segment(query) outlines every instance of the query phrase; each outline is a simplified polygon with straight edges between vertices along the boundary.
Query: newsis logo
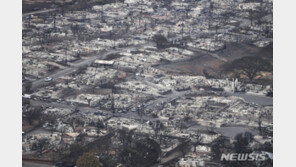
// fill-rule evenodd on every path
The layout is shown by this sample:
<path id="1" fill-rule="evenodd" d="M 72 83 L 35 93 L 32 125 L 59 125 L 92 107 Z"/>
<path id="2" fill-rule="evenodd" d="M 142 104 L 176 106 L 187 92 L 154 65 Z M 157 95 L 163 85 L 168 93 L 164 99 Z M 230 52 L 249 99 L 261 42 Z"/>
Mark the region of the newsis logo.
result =
<path id="1" fill-rule="evenodd" d="M 268 158 L 272 159 L 272 157 L 272 153 L 243 153 L 231 153 L 225 154 L 223 153 L 220 160 L 222 161 L 226 160 L 224 161 L 264 161 L 268 159 Z M 271 154 L 270 156 L 269 154 L 270 154 Z"/>

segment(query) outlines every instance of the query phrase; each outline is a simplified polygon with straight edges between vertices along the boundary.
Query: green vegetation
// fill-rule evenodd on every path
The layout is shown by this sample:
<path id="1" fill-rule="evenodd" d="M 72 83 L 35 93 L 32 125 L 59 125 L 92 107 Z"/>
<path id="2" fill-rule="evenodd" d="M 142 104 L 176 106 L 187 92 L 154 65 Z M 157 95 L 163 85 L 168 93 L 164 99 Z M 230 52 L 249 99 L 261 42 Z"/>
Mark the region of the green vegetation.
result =
<path id="1" fill-rule="evenodd" d="M 151 139 L 148 138 L 144 140 L 137 141 L 132 145 L 126 148 L 122 151 L 120 156 L 121 158 L 122 163 L 126 164 L 127 166 L 140 167 L 149 167 L 156 163 L 157 163 L 158 159 L 160 155 L 161 151 L 160 147 L 158 143 Z"/>
<path id="2" fill-rule="evenodd" d="M 92 153 L 85 153 L 80 157 L 79 157 L 76 163 L 77 167 L 103 167 L 103 166 L 99 161 L 97 157 Z"/>
<path id="3" fill-rule="evenodd" d="M 226 72 L 232 72 L 237 73 L 237 74 L 246 76 L 249 80 L 249 81 L 253 81 L 256 76 L 257 76 L 259 72 L 272 72 L 273 68 L 271 63 L 267 60 L 257 56 L 252 56 L 248 57 L 244 57 L 239 59 L 237 59 L 230 63 L 225 64 L 224 67 L 223 67 Z"/>
<path id="4" fill-rule="evenodd" d="M 40 107 L 34 107 L 30 108 L 27 112 L 24 113 L 25 118 L 29 123 L 30 125 L 36 120 L 40 121 L 38 120 L 40 120 L 42 115 L 41 112 L 42 108 Z"/>
<path id="5" fill-rule="evenodd" d="M 225 148 L 230 144 L 228 139 L 222 136 L 219 137 L 213 141 L 211 148 L 212 152 L 212 156 L 213 160 L 219 162 L 217 161 L 221 161 L 220 160 L 222 153 L 225 153 Z"/>
<path id="6" fill-rule="evenodd" d="M 37 141 L 37 142 L 32 145 L 32 150 L 34 150 L 38 151 L 39 155 L 43 155 L 42 154 L 45 149 L 49 144 L 49 139 L 46 139 L 44 138 Z"/>
<path id="7" fill-rule="evenodd" d="M 163 35 L 157 34 L 153 36 L 153 41 L 157 44 L 157 48 L 162 49 L 167 48 L 169 45 L 169 43 L 167 39 Z"/>
<path id="8" fill-rule="evenodd" d="M 243 154 L 250 153 L 253 151 L 250 145 L 252 143 L 253 139 L 253 135 L 248 132 L 244 132 L 246 133 L 241 133 L 235 136 L 235 142 L 231 145 L 230 140 L 224 137 L 220 137 L 213 141 L 211 148 L 212 150 L 212 154 L 213 160 L 217 162 L 221 162 L 221 156 L 223 152 L 224 154 L 231 153 L 241 153 Z M 232 167 L 246 167 L 255 166 L 254 162 L 252 161 L 224 161 L 221 163 L 225 165 L 223 166 Z"/>

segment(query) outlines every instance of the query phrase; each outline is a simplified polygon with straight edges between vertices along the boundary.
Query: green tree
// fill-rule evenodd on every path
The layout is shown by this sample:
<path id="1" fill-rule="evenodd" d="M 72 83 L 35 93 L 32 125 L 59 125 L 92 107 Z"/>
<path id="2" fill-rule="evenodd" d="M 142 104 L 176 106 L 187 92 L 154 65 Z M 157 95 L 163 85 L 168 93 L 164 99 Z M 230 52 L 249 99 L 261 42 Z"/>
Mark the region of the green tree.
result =
<path id="1" fill-rule="evenodd" d="M 249 144 L 253 141 L 253 135 L 249 132 L 244 132 L 246 133 L 241 133 L 235 136 L 235 140 L 236 140 L 234 143 L 234 148 L 237 153 L 250 153 L 252 151 L 250 147 L 249 148 Z"/>
<path id="2" fill-rule="evenodd" d="M 262 25 L 265 21 L 264 22 L 264 17 L 269 14 L 268 11 L 264 10 L 264 8 L 262 7 L 257 7 L 257 9 L 253 14 L 253 18 L 257 23 L 258 25 Z"/>
<path id="3" fill-rule="evenodd" d="M 36 150 L 39 154 L 40 155 L 42 155 L 43 151 L 45 151 L 46 148 L 49 144 L 49 139 L 44 138 L 37 141 L 37 142 L 32 145 L 32 150 Z"/>
<path id="4" fill-rule="evenodd" d="M 26 93 L 32 93 L 32 82 L 24 82 L 23 85 L 23 92 Z"/>
<path id="5" fill-rule="evenodd" d="M 40 107 L 34 107 L 30 108 L 27 112 L 24 113 L 26 118 L 27 118 L 28 121 L 30 125 L 35 121 L 33 120 L 40 120 L 41 116 L 42 116 L 41 112 L 42 108 Z"/>
<path id="6" fill-rule="evenodd" d="M 79 0 L 77 1 L 78 5 L 78 9 L 85 9 L 90 7 L 92 5 L 90 3 L 92 2 L 89 0 Z"/>
<path id="7" fill-rule="evenodd" d="M 74 159 L 76 160 L 82 155 L 83 155 L 84 148 L 80 145 L 76 144 L 74 144 L 70 145 L 70 149 L 69 147 L 70 152 L 69 156 Z"/>
<path id="8" fill-rule="evenodd" d="M 225 137 L 221 136 L 219 137 L 213 141 L 211 147 L 212 153 L 212 157 L 214 161 L 219 162 L 221 157 L 222 153 L 225 153 L 225 150 L 228 145 L 229 145 L 229 140 Z"/>
<path id="9" fill-rule="evenodd" d="M 246 133 L 241 133 L 235 136 L 235 140 L 234 145 L 233 152 L 247 154 L 245 153 L 250 153 L 253 151 L 251 147 L 249 146 L 250 144 L 253 140 L 253 135 L 249 132 L 244 132 Z M 256 166 L 254 162 L 255 161 L 227 161 L 223 163 L 228 167 L 245 167 Z"/>
<path id="10" fill-rule="evenodd" d="M 136 141 L 132 146 L 125 148 L 120 154 L 122 164 L 123 163 L 128 166 L 137 167 L 149 167 L 158 162 L 159 156 L 161 155 L 161 151 L 160 146 L 157 142 L 151 139 L 147 138 L 142 140 Z"/>
<path id="11" fill-rule="evenodd" d="M 268 72 L 272 71 L 273 68 L 271 63 L 267 60 L 257 56 L 248 56 L 250 57 L 245 57 L 238 59 L 237 59 L 230 63 L 224 65 L 224 70 L 228 72 L 232 71 L 236 71 L 243 75 L 247 76 L 250 81 L 254 81 L 252 80 L 257 76 L 259 72 L 264 71 Z"/>
<path id="12" fill-rule="evenodd" d="M 157 48 L 161 49 L 166 48 L 169 44 L 169 43 L 166 38 L 167 37 L 162 36 L 164 35 L 157 34 L 153 36 L 153 41 L 157 44 Z"/>
<path id="13" fill-rule="evenodd" d="M 77 167 L 101 167 L 103 166 L 98 159 L 93 153 L 83 153 L 83 155 L 79 157 L 77 161 L 76 162 Z"/>

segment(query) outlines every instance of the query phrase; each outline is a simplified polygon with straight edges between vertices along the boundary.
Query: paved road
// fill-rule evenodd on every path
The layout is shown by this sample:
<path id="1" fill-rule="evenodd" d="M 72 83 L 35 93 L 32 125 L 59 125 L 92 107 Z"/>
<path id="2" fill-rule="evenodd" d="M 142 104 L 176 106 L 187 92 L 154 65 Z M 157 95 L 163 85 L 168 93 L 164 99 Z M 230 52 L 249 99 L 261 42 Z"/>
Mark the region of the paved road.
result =
<path id="1" fill-rule="evenodd" d="M 160 163 L 158 164 L 165 164 L 175 159 L 180 158 L 183 156 L 183 153 L 180 151 L 177 150 L 175 151 L 170 155 L 166 157 L 164 157 L 162 158 Z"/>
<path id="2" fill-rule="evenodd" d="M 173 100 L 181 97 L 187 95 L 185 94 L 194 93 L 200 93 L 198 94 L 206 93 L 205 91 L 193 90 L 182 91 L 180 92 L 173 90 L 172 93 L 162 97 L 160 97 L 153 101 L 151 101 L 146 104 L 145 105 L 146 110 L 153 109 L 156 105 L 161 104 L 167 103 L 173 101 Z"/>
<path id="3" fill-rule="evenodd" d="M 77 110 L 78 108 L 79 112 L 84 112 L 86 113 L 91 112 L 91 113 L 99 111 L 106 114 L 106 116 L 117 117 L 127 118 L 132 119 L 139 120 L 141 119 L 140 114 L 139 116 L 136 112 L 120 113 L 113 113 L 105 111 L 100 110 L 96 108 L 88 107 L 79 107 L 78 105 Z M 66 104 L 54 102 L 45 102 L 37 100 L 30 100 L 31 105 L 34 106 L 39 106 L 52 107 L 59 108 L 70 109 L 70 110 L 75 108 L 75 107 L 69 104 Z M 154 118 L 143 115 L 142 118 L 144 120 L 149 120 L 153 121 L 160 120 L 160 118 Z"/>
<path id="4" fill-rule="evenodd" d="M 151 46 L 154 44 L 150 42 L 144 44 L 136 46 L 130 46 L 125 48 L 121 48 L 113 50 L 111 50 L 100 55 L 97 55 L 89 57 L 86 59 L 80 60 L 76 62 L 75 62 L 69 67 L 56 72 L 56 73 L 47 76 L 45 77 L 50 77 L 54 79 L 73 73 L 78 70 L 78 69 L 83 67 L 88 66 L 97 59 L 104 59 L 108 56 L 106 55 L 113 54 L 123 52 L 129 50 L 135 49 L 139 49 L 144 47 Z M 49 83 L 44 81 L 44 78 L 43 78 L 32 82 L 32 89 L 35 89 L 39 87 L 44 86 Z"/>
<path id="5" fill-rule="evenodd" d="M 195 52 L 197 52 L 202 53 L 202 54 L 211 56 L 221 61 L 226 62 L 227 62 L 227 60 L 219 55 L 215 53 L 209 52 L 199 49 L 191 47 L 186 47 L 185 49 Z"/>
<path id="6" fill-rule="evenodd" d="M 259 95 L 246 93 L 229 93 L 229 95 L 235 96 L 243 98 L 246 102 L 251 103 L 253 103 L 261 105 L 273 105 L 273 99 L 272 97 L 268 97 L 263 95 Z"/>
<path id="7" fill-rule="evenodd" d="M 41 10 L 27 13 L 23 14 L 22 17 L 26 17 L 31 15 L 43 13 L 49 12 L 56 11 L 56 9 L 44 9 L 46 10 Z"/>
<path id="8" fill-rule="evenodd" d="M 188 90 L 186 91 L 179 92 L 175 91 L 174 92 L 168 95 L 160 97 L 155 100 L 153 100 L 144 105 L 144 109 L 147 110 L 152 109 L 156 106 L 160 104 L 167 103 L 173 100 L 186 95 L 186 94 L 193 93 L 197 93 L 201 94 L 206 93 L 205 91 L 193 90 Z M 249 94 L 239 93 L 235 93 L 227 92 L 226 94 L 228 95 L 235 96 L 243 98 L 246 102 L 251 103 L 255 103 L 261 105 L 272 105 L 273 103 L 273 98 L 268 97 L 260 95 Z M 74 109 L 75 107 L 69 104 L 64 103 L 50 102 L 46 102 L 35 100 L 31 100 L 31 105 L 36 106 L 41 106 L 54 107 L 61 108 Z M 123 113 L 115 113 L 105 112 L 107 115 L 117 117 L 121 117 L 137 119 L 141 119 L 139 115 L 138 114 L 133 112 Z M 78 108 L 80 112 L 95 112 L 99 110 L 99 109 L 94 108 L 90 107 L 79 107 L 78 105 L 77 109 Z M 159 120 L 162 118 L 151 118 L 146 116 L 142 116 L 142 119 L 147 120 Z"/>
<path id="9" fill-rule="evenodd" d="M 72 106 L 68 104 L 59 103 L 55 102 L 46 102 L 38 100 L 30 100 L 30 104 L 33 106 L 39 106 L 52 107 L 61 108 L 74 109 L 74 106 Z"/>
<path id="10" fill-rule="evenodd" d="M 208 130 L 210 129 L 224 136 L 228 137 L 232 139 L 234 139 L 237 134 L 248 132 L 252 133 L 253 135 L 257 135 L 259 133 L 258 130 L 250 129 L 249 127 L 245 126 L 238 126 L 222 127 L 216 128 L 218 127 L 211 127 L 199 125 L 196 125 L 189 127 L 188 130 L 192 131 Z"/>

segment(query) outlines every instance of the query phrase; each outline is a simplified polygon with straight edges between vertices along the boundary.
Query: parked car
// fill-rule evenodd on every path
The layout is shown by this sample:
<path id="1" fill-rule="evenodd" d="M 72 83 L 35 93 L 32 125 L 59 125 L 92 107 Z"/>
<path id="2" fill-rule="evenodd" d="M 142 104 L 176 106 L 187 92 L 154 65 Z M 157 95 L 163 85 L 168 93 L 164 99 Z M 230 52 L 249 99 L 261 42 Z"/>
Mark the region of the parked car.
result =
<path id="1" fill-rule="evenodd" d="M 48 77 L 44 78 L 45 83 L 46 82 L 48 82 L 52 81 L 52 78 L 51 77 Z"/>
<path id="2" fill-rule="evenodd" d="M 30 99 L 31 97 L 31 95 L 29 94 L 24 94 L 23 97 L 24 98 Z"/>
<path id="3" fill-rule="evenodd" d="M 63 166 L 63 162 L 58 162 L 54 165 L 57 167 L 62 167 Z"/>
<path id="4" fill-rule="evenodd" d="M 77 103 L 73 102 L 71 102 L 70 105 L 75 107 L 76 105 L 77 107 Z"/>

